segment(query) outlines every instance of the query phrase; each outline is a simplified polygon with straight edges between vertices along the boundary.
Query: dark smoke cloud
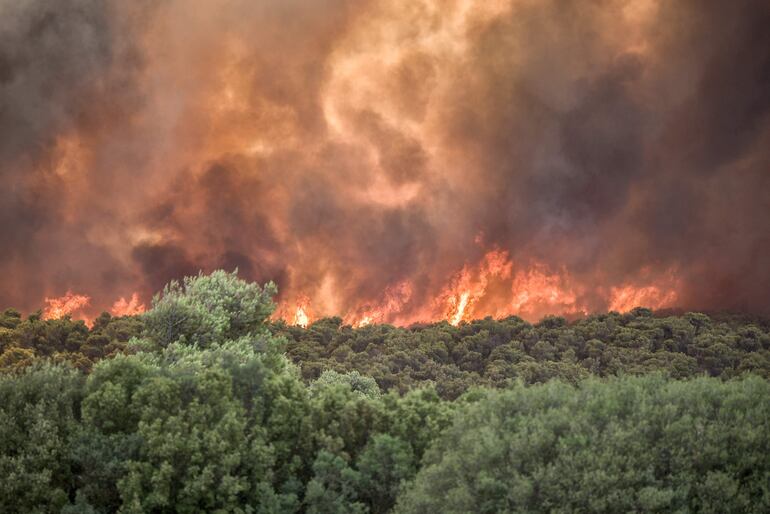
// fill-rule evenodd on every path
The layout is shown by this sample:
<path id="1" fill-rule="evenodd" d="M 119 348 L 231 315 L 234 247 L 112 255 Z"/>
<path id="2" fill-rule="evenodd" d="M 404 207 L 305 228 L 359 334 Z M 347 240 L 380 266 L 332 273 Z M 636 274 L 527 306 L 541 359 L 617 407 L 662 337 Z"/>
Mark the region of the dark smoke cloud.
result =
<path id="1" fill-rule="evenodd" d="M 173 0 L 161 4 L 39 1 L 6 3 L 0 9 L 0 267 L 4 276 L 0 304 L 32 309 L 68 288 L 94 296 L 94 309 L 109 307 L 114 299 L 138 290 L 146 299 L 168 280 L 202 270 L 237 267 L 246 279 L 278 281 L 284 300 L 308 295 L 317 314 L 341 314 L 380 302 L 407 280 L 412 286 L 404 309 L 423 313 L 463 266 L 479 264 L 490 249 L 507 251 L 517 270 L 539 265 L 553 272 L 568 271 L 582 306 L 606 310 L 610 288 L 627 284 L 642 287 L 675 274 L 680 308 L 770 311 L 770 51 L 770 4 L 761 0 L 668 2 L 649 0 L 464 2 L 460 0 L 403 2 L 326 0 L 204 2 Z M 501 284 L 488 285 L 503 296 Z"/>
<path id="2" fill-rule="evenodd" d="M 115 19 L 108 3 L 95 1 L 51 2 L 5 2 L 0 8 L 0 195 L 0 269 L 3 273 L 3 285 L 0 289 L 0 303 L 30 309 L 40 305 L 43 296 L 83 284 L 97 289 L 114 284 L 114 277 L 125 274 L 108 250 L 83 238 L 81 231 L 85 223 L 79 219 L 74 226 L 62 220 L 79 216 L 80 206 L 73 206 L 84 188 L 94 187 L 103 182 L 103 170 L 94 169 L 86 184 L 75 184 L 57 163 L 63 154 L 61 142 L 64 135 L 80 133 L 84 144 L 90 137 L 89 133 L 107 121 L 107 115 L 117 115 L 133 108 L 136 103 L 131 83 L 139 66 L 139 55 L 131 52 L 129 33 L 131 29 Z M 94 205 L 82 205 L 82 212 L 87 213 Z"/>

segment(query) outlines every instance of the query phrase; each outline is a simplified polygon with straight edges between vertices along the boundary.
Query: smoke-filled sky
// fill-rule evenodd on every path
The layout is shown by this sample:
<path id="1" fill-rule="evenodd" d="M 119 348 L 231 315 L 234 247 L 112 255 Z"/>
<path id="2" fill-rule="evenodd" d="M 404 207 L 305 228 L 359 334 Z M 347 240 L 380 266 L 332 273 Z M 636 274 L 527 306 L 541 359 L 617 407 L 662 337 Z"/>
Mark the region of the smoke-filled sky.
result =
<path id="1" fill-rule="evenodd" d="M 770 312 L 770 3 L 765 0 L 380 0 L 177 0 L 128 2 L 115 0 L 0 0 L 0 305 L 31 311 L 68 292 L 90 297 L 90 315 L 136 293 L 143 304 L 169 279 L 218 268 L 237 269 L 245 279 L 277 282 L 284 317 L 340 314 L 352 322 L 386 321 L 400 323 L 443 318 L 453 321 L 486 315 L 576 313 L 649 306 Z"/>

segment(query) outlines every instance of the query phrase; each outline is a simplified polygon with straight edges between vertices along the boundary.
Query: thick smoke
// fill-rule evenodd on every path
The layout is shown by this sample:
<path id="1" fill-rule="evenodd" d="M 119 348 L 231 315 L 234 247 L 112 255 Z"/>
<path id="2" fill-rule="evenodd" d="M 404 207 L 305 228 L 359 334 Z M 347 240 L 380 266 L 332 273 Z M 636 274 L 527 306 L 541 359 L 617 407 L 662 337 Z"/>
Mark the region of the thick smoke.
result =
<path id="1" fill-rule="evenodd" d="M 307 297 L 314 315 L 361 313 L 373 306 L 396 303 L 382 320 L 400 322 L 436 317 L 436 303 L 462 270 L 486 266 L 491 251 L 505 253 L 514 268 L 489 276 L 555 277 L 569 285 L 574 310 L 607 310 L 618 287 L 675 289 L 666 306 L 770 312 L 770 5 L 765 1 L 558 0 L 274 1 L 61 2 L 37 1 L 0 3 L 0 273 L 0 304 L 31 310 L 68 290 L 90 295 L 95 312 L 136 291 L 146 300 L 166 281 L 202 270 L 237 267 L 246 279 L 277 281 L 283 302 Z M 484 279 L 486 297 L 477 300 L 475 316 L 516 311 L 517 289 Z"/>

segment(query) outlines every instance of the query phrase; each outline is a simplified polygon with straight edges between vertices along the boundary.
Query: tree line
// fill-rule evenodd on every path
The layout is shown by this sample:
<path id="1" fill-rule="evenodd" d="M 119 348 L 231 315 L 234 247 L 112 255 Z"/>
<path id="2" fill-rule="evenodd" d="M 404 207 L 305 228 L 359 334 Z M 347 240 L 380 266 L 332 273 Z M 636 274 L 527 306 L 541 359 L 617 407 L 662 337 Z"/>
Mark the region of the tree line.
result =
<path id="1" fill-rule="evenodd" d="M 356 328 L 343 324 L 340 318 L 322 318 L 306 328 L 268 320 L 272 285 L 260 296 L 262 326 L 282 342 L 284 352 L 298 367 L 305 382 L 316 381 L 325 369 L 345 373 L 354 371 L 375 379 L 381 390 L 404 393 L 422 385 L 433 385 L 442 398 L 453 400 L 473 386 L 506 387 L 517 382 L 535 384 L 557 379 L 574 384 L 590 376 L 642 375 L 658 371 L 678 380 L 705 375 L 729 379 L 749 372 L 770 379 L 770 326 L 766 320 L 734 315 L 707 315 L 699 312 L 664 316 L 640 307 L 628 313 L 597 314 L 571 322 L 559 317 L 548 317 L 533 325 L 515 316 L 499 320 L 488 318 L 454 326 L 444 322 L 403 327 L 373 325 Z M 69 363 L 86 373 L 101 359 L 136 351 L 143 336 L 169 343 L 178 338 L 197 345 L 202 342 L 193 325 L 201 314 L 186 312 L 172 332 L 163 333 L 146 322 L 167 306 L 161 303 L 145 315 L 115 318 L 104 312 L 89 329 L 83 322 L 69 319 L 42 320 L 37 312 L 24 319 L 13 308 L 0 313 L 0 372 L 13 372 L 40 360 Z M 207 337 L 231 339 L 233 334 L 216 334 Z M 234 321 L 235 325 L 251 322 L 245 318 Z"/>
<path id="2" fill-rule="evenodd" d="M 726 379 L 750 372 L 770 379 L 770 331 L 765 321 L 735 316 L 709 316 L 699 313 L 659 317 L 648 309 L 638 308 L 626 314 L 612 313 L 595 315 L 569 323 L 562 317 L 548 317 L 533 325 L 517 317 L 496 320 L 489 318 L 453 326 L 445 322 L 406 328 L 377 324 L 356 329 L 342 325 L 340 318 L 322 319 L 305 329 L 280 322 L 272 325 L 273 332 L 287 338 L 286 354 L 300 366 L 304 377 L 310 381 L 327 369 L 343 372 L 356 371 L 374 378 L 383 389 L 404 392 L 426 382 L 434 384 L 442 397 L 452 400 L 473 386 L 505 387 L 522 380 L 526 384 L 543 383 L 553 379 L 574 383 L 591 376 L 637 375 L 660 372 L 677 379 L 707 375 Z"/>
<path id="3" fill-rule="evenodd" d="M 223 512 L 254 513 L 302 512 L 306 513 L 628 511 L 764 512 L 770 509 L 770 383 L 767 379 L 768 331 L 761 321 L 711 318 L 701 314 L 659 317 L 646 310 L 596 316 L 572 323 L 552 317 L 533 325 L 516 318 L 477 321 L 456 327 L 443 323 L 404 328 L 379 325 L 354 329 L 331 317 L 304 329 L 269 321 L 275 287 L 247 283 L 222 271 L 170 283 L 142 316 L 119 318 L 102 315 L 91 328 L 68 319 L 46 320 L 7 310 L 0 317 L 0 512 L 122 513 Z"/>

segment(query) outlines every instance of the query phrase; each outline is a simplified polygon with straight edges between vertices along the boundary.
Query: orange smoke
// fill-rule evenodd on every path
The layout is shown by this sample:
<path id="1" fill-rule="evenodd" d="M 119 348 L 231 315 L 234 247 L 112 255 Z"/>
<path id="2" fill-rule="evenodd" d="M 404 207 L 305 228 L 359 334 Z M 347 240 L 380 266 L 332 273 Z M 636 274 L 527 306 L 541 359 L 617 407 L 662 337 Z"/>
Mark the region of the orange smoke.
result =
<path id="1" fill-rule="evenodd" d="M 33 312 L 47 292 L 71 290 L 89 293 L 47 301 L 46 316 L 142 313 L 149 297 L 171 280 L 217 269 L 238 270 L 245 280 L 278 284 L 276 317 L 303 327 L 324 316 L 339 316 L 351 326 L 445 320 L 454 325 L 476 318 L 518 315 L 532 321 L 549 314 L 570 315 L 645 307 L 770 309 L 767 204 L 770 127 L 770 97 L 763 71 L 770 60 L 765 1 L 753 0 L 742 9 L 656 0 L 561 1 L 473 0 L 233 2 L 170 0 L 161 3 L 89 2 L 75 10 L 65 2 L 8 2 L 3 53 L 13 60 L 0 127 L 0 213 L 1 305 Z"/>

